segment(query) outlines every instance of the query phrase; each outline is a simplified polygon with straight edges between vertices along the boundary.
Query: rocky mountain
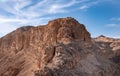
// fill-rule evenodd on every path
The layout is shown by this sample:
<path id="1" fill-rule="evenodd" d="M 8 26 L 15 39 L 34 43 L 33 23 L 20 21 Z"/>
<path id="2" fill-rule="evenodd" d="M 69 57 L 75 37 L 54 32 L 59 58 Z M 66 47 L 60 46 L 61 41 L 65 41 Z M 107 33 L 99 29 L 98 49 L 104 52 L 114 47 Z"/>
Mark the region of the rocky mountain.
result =
<path id="1" fill-rule="evenodd" d="M 92 39 L 89 32 L 86 29 L 84 25 L 79 23 L 78 21 L 73 18 L 69 17 L 65 18 L 61 18 L 50 21 L 46 25 L 34 27 L 32 26 L 21 27 L 1 38 L 0 39 L 0 76 L 120 76 L 120 68 L 119 64 L 114 61 L 116 58 L 114 60 L 115 55 L 116 56 L 118 55 L 114 54 L 113 56 L 114 48 L 117 52 L 116 47 L 119 47 L 119 45 L 114 39 L 112 42 L 108 43 L 104 41 L 101 41 L 100 38 Z M 103 48 L 109 53 L 104 53 L 104 52 Z M 112 53 L 110 52 L 108 51 L 112 51 Z M 106 54 L 108 55 L 103 55 Z"/>
<path id="2" fill-rule="evenodd" d="M 100 49 L 102 49 L 98 51 L 100 54 L 107 58 L 120 65 L 120 39 L 117 39 L 103 36 L 103 35 L 100 36 L 93 39 L 93 40 L 96 46 Z"/>

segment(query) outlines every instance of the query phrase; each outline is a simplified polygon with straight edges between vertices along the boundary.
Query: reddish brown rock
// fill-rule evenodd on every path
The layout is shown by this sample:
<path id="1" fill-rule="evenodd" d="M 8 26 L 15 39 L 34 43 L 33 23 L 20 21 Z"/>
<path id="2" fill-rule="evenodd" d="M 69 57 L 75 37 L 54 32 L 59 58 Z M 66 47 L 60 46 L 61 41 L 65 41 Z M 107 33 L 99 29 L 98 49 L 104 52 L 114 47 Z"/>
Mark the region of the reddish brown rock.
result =
<path id="1" fill-rule="evenodd" d="M 86 29 L 84 25 L 75 20 L 74 18 L 69 17 L 67 18 L 61 18 L 50 21 L 49 21 L 47 25 L 34 27 L 24 27 L 20 28 L 9 34 L 5 36 L 0 39 L 0 76 L 119 76 L 120 74 L 120 70 L 118 66 L 114 63 L 106 58 L 101 57 L 99 54 L 94 51 L 94 48 L 96 48 L 96 46 L 94 46 L 89 33 Z"/>

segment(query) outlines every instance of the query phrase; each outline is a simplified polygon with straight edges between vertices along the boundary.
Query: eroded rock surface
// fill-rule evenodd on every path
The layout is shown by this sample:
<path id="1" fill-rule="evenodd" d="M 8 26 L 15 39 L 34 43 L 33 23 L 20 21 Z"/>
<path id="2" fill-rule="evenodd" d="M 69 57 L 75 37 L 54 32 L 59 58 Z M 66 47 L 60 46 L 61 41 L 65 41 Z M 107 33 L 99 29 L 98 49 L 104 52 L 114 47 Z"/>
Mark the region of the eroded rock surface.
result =
<path id="1" fill-rule="evenodd" d="M 98 37 L 93 39 L 95 43 L 95 45 L 101 50 L 97 50 L 99 53 L 100 54 L 105 57 L 120 65 L 120 39 L 118 39 L 102 36 L 104 35 L 102 35 Z"/>
<path id="2" fill-rule="evenodd" d="M 94 50 L 97 48 L 100 50 L 91 39 L 90 34 L 86 29 L 84 25 L 75 20 L 74 18 L 69 17 L 67 18 L 61 18 L 50 21 L 49 21 L 47 25 L 34 27 L 28 26 L 30 27 L 24 27 L 20 28 L 9 34 L 5 36 L 0 39 L 0 76 L 119 76 L 120 74 L 120 70 L 119 66 L 105 57 L 103 57 L 97 52 Z"/>

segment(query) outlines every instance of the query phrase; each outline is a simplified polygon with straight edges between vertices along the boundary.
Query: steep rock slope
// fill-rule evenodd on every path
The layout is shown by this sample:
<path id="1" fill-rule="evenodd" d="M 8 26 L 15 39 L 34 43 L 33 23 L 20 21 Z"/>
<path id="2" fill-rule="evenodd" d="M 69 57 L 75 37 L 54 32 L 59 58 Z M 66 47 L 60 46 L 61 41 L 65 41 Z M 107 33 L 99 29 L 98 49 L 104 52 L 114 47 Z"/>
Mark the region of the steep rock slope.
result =
<path id="1" fill-rule="evenodd" d="M 31 26 L 27 27 L 23 27 L 19 28 L 13 32 L 5 36 L 0 39 L 0 76 L 119 76 L 120 74 L 120 69 L 117 65 L 106 58 L 102 57 L 99 53 L 95 52 L 96 47 L 98 46 L 94 45 L 92 41 L 89 33 L 86 29 L 84 25 L 75 20 L 74 18 L 69 17 L 67 18 L 61 18 L 50 21 L 49 21 L 47 25 L 34 27 Z M 100 50 L 102 49 L 97 48 Z"/>

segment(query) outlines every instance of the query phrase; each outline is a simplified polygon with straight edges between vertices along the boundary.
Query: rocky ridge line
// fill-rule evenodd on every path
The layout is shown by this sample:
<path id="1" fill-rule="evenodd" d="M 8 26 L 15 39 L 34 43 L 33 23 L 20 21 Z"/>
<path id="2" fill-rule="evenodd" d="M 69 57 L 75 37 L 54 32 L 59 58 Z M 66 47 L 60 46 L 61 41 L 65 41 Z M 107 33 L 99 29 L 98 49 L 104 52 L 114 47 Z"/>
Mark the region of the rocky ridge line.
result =
<path id="1" fill-rule="evenodd" d="M 120 74 L 120 68 L 113 62 L 106 58 L 101 56 L 96 50 L 102 50 L 92 43 L 91 39 L 90 34 L 86 29 L 84 25 L 79 23 L 78 21 L 73 18 L 69 17 L 66 18 L 61 18 L 50 21 L 49 21 L 47 25 L 34 27 L 25 27 L 20 28 L 9 34 L 5 36 L 0 39 L 0 75 L 3 76 L 119 76 Z"/>

